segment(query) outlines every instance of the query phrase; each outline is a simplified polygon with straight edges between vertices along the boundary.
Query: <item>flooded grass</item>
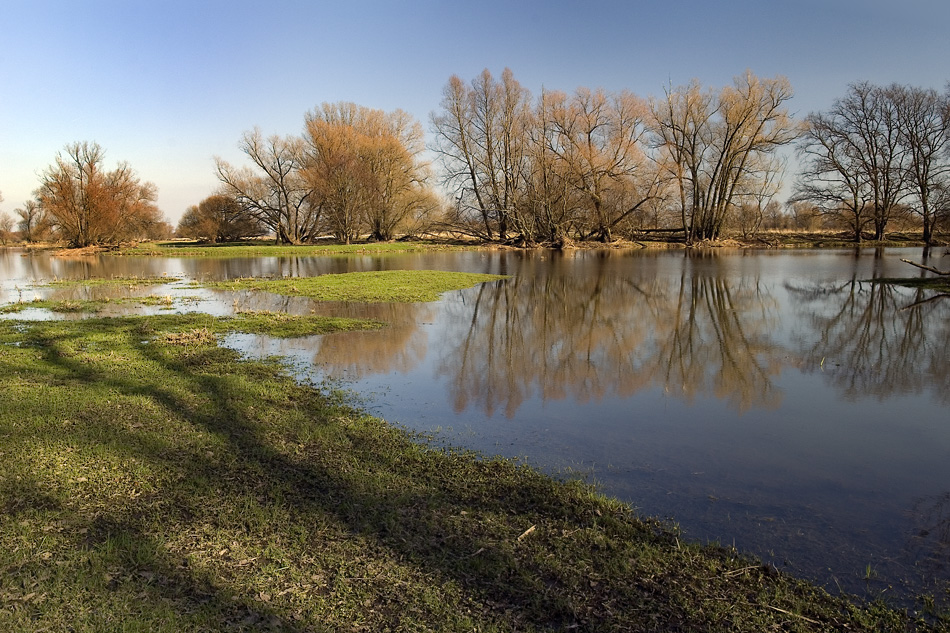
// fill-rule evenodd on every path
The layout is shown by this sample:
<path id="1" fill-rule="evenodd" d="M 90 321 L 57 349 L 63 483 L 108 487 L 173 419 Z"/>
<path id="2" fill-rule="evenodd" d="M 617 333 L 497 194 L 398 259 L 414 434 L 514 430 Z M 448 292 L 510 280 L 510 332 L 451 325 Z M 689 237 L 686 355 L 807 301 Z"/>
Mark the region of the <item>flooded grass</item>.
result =
<path id="1" fill-rule="evenodd" d="M 71 279 L 59 279 L 40 284 L 40 286 L 59 288 L 64 288 L 80 286 L 89 287 L 109 287 L 113 286 L 122 287 L 127 287 L 131 289 L 143 286 L 160 285 L 172 283 L 181 280 L 177 277 L 162 276 L 160 277 L 125 277 L 103 278 Z"/>
<path id="2" fill-rule="evenodd" d="M 487 281 L 502 280 L 504 276 L 483 274 L 424 270 L 393 270 L 336 274 L 328 274 L 315 277 L 299 278 L 249 278 L 227 281 L 201 283 L 205 287 L 229 290 L 258 290 L 286 296 L 298 296 L 320 301 L 347 301 L 377 303 L 384 302 L 425 302 L 434 301 L 444 292 L 464 289 Z"/>
<path id="3" fill-rule="evenodd" d="M 101 310 L 106 302 L 102 301 L 88 300 L 76 300 L 72 299 L 60 300 L 45 300 L 36 298 L 31 301 L 20 301 L 2 306 L 0 306 L 0 314 L 14 314 L 29 309 L 42 309 L 49 310 L 56 313 L 88 313 L 92 314 Z"/>
<path id="4" fill-rule="evenodd" d="M 351 408 L 345 394 L 295 383 L 276 361 L 248 361 L 216 344 L 218 332 L 268 323 L 318 319 L 264 313 L 221 319 L 199 314 L 35 322 L 0 321 L 0 630 L 296 631 L 767 631 L 861 631 L 948 630 L 949 620 L 924 621 L 882 605 L 858 606 L 725 549 L 684 543 L 674 528 L 638 517 L 631 508 L 575 481 L 559 481 L 512 461 L 429 447 L 419 438 Z"/>
<path id="5" fill-rule="evenodd" d="M 70 313 L 75 314 L 97 314 L 110 305 L 124 305 L 155 306 L 165 309 L 173 309 L 176 303 L 196 303 L 202 301 L 201 297 L 189 296 L 180 297 L 150 295 L 141 297 L 128 297 L 93 299 L 45 299 L 35 298 L 30 301 L 19 301 L 6 305 L 0 306 L 0 314 L 14 314 L 31 309 L 41 309 L 62 314 Z"/>

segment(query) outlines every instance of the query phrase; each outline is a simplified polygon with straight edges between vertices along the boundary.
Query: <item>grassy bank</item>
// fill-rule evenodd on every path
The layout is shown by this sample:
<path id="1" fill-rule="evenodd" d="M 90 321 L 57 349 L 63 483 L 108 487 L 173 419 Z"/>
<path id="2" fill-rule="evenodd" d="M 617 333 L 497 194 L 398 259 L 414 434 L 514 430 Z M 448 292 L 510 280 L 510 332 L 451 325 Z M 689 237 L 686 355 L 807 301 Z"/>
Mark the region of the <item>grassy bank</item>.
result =
<path id="1" fill-rule="evenodd" d="M 0 630 L 155 631 L 767 631 L 899 631 L 925 625 L 882 607 L 860 608 L 724 550 L 684 544 L 670 528 L 637 518 L 629 507 L 599 495 L 582 483 L 557 481 L 509 461 L 427 448 L 410 435 L 350 408 L 340 395 L 293 382 L 276 362 L 249 362 L 216 345 L 216 333 L 234 329 L 268 331 L 280 321 L 275 315 L 256 315 L 258 321 L 222 320 L 203 315 L 164 315 L 64 322 L 0 322 Z M 354 325 L 322 321 L 324 331 Z"/>
<path id="2" fill-rule="evenodd" d="M 147 242 L 119 249 L 113 254 L 136 256 L 194 257 L 324 256 L 380 255 L 452 250 L 460 250 L 474 246 L 453 242 L 414 241 L 394 242 L 371 242 L 352 244 L 334 244 L 282 245 L 267 241 L 250 241 L 237 243 L 207 244 L 191 242 Z"/>

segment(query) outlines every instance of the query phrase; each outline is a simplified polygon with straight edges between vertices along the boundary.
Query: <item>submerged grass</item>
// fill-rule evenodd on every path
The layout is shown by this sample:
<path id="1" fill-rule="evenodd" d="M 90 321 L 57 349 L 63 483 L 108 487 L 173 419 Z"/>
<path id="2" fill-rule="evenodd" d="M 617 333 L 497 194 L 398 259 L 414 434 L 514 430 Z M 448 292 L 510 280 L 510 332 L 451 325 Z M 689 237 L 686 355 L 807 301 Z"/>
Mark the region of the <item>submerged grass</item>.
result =
<path id="1" fill-rule="evenodd" d="M 115 286 L 123 286 L 131 288 L 143 286 L 169 284 L 181 280 L 177 277 L 162 276 L 160 277 L 119 277 L 99 278 L 77 279 L 59 279 L 41 284 L 42 286 L 57 287 L 61 288 L 64 287 L 87 286 L 92 287 Z"/>
<path id="2" fill-rule="evenodd" d="M 150 295 L 141 297 L 129 297 L 94 299 L 65 299 L 57 300 L 36 298 L 30 301 L 20 301 L 0 306 L 0 314 L 14 314 L 29 309 L 44 309 L 56 313 L 72 313 L 95 314 L 100 312 L 107 306 L 111 304 L 131 304 L 149 306 L 157 306 L 169 309 L 173 309 L 176 299 L 170 295 L 160 296 Z M 194 303 L 203 300 L 199 297 L 191 296 L 177 297 L 177 301 L 185 303 Z"/>
<path id="3" fill-rule="evenodd" d="M 948 630 L 947 620 L 926 623 L 878 604 L 861 608 L 725 549 L 684 544 L 672 528 L 637 517 L 630 507 L 600 495 L 584 483 L 558 481 L 511 461 L 428 447 L 416 437 L 348 407 L 346 397 L 295 383 L 276 361 L 248 361 L 215 344 L 217 332 L 235 325 L 206 315 L 165 315 L 61 322 L 0 322 L 0 630 L 297 631 L 863 631 Z M 245 323 L 272 315 L 237 315 Z"/>
<path id="4" fill-rule="evenodd" d="M 0 306 L 0 314 L 14 314 L 27 309 L 44 309 L 59 313 L 95 313 L 102 309 L 104 302 L 91 300 L 75 300 L 71 299 L 61 300 L 44 300 L 39 298 L 26 302 L 22 301 Z"/>
<path id="5" fill-rule="evenodd" d="M 463 289 L 483 282 L 503 279 L 503 276 L 495 275 L 425 270 L 391 270 L 337 274 L 328 274 L 315 277 L 299 278 L 249 278 L 218 282 L 208 282 L 200 284 L 206 287 L 230 290 L 259 290 L 287 296 L 300 296 L 322 301 L 393 302 L 425 302 L 434 301 L 444 292 Z"/>

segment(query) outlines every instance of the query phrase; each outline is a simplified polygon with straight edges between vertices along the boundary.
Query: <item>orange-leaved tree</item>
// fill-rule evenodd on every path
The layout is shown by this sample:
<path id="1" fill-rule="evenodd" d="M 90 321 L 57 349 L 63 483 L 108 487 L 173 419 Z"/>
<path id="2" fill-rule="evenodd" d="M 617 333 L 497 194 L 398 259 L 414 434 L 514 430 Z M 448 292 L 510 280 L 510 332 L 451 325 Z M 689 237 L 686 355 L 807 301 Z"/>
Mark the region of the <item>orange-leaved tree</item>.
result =
<path id="1" fill-rule="evenodd" d="M 67 145 L 57 156 L 55 163 L 43 172 L 40 186 L 36 193 L 37 199 L 61 238 L 76 247 L 116 244 L 124 240 L 143 238 L 147 233 L 149 228 L 162 221 L 161 214 L 155 204 L 157 189 L 153 183 L 141 181 L 129 165 L 123 162 L 110 172 L 104 168 L 104 150 L 96 143 L 78 142 Z"/>

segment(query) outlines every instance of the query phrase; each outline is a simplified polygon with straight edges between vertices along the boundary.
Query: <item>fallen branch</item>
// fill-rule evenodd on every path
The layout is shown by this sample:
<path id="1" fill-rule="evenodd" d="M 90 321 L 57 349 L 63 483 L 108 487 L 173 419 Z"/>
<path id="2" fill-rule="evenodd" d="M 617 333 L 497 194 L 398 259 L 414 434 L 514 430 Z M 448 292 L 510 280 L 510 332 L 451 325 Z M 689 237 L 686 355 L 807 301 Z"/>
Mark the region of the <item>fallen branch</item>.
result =
<path id="1" fill-rule="evenodd" d="M 532 533 L 536 530 L 536 525 L 532 525 L 532 526 L 523 532 L 517 539 L 519 542 Z"/>
<path id="2" fill-rule="evenodd" d="M 950 271 L 945 272 L 937 269 L 933 267 L 921 264 L 902 258 L 900 261 L 911 265 L 916 267 L 936 274 L 942 276 L 950 276 Z"/>
<path id="3" fill-rule="evenodd" d="M 821 622 L 815 620 L 802 615 L 785 610 L 771 605 L 761 605 L 772 610 L 791 616 L 799 618 L 807 622 L 814 624 L 821 624 Z"/>

